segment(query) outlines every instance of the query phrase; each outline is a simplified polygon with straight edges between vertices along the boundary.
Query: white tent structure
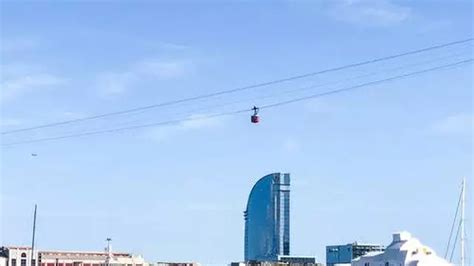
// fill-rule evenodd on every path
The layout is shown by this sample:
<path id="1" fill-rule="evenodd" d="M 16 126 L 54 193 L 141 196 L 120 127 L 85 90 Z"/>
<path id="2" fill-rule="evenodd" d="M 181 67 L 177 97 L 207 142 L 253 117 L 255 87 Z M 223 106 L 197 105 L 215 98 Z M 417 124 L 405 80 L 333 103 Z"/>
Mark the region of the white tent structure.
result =
<path id="1" fill-rule="evenodd" d="M 410 233 L 406 232 L 394 233 L 392 243 L 388 246 L 384 252 L 369 253 L 353 261 L 351 265 L 354 266 L 453 266 L 451 264 L 442 258 L 438 257 L 434 251 L 428 247 L 423 245 L 418 239 L 412 237 Z"/>

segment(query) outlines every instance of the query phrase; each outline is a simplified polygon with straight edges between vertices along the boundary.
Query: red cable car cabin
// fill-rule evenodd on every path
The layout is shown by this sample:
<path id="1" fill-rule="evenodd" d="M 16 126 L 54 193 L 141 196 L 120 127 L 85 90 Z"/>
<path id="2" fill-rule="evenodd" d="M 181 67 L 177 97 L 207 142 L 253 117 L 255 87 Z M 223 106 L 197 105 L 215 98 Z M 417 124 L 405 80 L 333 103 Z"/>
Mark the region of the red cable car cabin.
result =
<path id="1" fill-rule="evenodd" d="M 260 120 L 258 115 L 252 115 L 251 118 L 251 122 L 254 123 L 259 123 L 259 119 Z"/>

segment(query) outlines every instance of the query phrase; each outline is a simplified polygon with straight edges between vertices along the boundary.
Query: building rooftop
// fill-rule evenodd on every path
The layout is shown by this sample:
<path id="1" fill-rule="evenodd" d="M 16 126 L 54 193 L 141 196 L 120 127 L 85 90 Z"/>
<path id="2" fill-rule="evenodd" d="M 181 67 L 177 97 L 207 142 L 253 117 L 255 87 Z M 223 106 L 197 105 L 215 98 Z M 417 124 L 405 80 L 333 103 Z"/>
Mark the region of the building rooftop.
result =
<path id="1" fill-rule="evenodd" d="M 34 249 L 38 252 L 44 254 L 59 255 L 57 254 L 66 255 L 81 255 L 104 256 L 108 255 L 107 251 L 86 251 L 58 250 L 50 250 Z M 2 248 L 21 250 L 31 250 L 31 247 L 25 246 L 6 246 Z M 112 256 L 121 257 L 132 257 L 132 253 L 118 252 L 114 252 L 113 251 Z"/>

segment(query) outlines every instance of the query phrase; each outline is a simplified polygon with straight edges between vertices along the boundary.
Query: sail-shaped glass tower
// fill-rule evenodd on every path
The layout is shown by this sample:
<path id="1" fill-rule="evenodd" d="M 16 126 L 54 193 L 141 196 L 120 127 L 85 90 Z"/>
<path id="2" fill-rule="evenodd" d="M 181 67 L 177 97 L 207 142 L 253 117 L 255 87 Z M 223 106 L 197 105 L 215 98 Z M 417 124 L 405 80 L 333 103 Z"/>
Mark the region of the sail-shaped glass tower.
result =
<path id="1" fill-rule="evenodd" d="M 245 221 L 245 261 L 278 261 L 278 256 L 285 255 L 289 255 L 290 249 L 290 174 L 273 173 L 262 178 L 255 184 L 250 193 L 247 204 L 247 208 L 244 213 Z"/>

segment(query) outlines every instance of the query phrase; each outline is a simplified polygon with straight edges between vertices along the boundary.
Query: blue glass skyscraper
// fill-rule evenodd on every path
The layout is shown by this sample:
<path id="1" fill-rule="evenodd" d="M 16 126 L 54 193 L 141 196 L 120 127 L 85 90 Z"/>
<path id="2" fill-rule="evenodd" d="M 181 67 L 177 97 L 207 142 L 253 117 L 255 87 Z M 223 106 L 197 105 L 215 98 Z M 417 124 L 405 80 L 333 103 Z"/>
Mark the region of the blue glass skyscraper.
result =
<path id="1" fill-rule="evenodd" d="M 290 175 L 288 174 L 274 173 L 261 178 L 254 186 L 251 190 L 247 204 L 247 208 L 244 213 L 245 221 L 245 261 L 277 261 L 279 255 L 289 255 L 290 251 Z"/>

